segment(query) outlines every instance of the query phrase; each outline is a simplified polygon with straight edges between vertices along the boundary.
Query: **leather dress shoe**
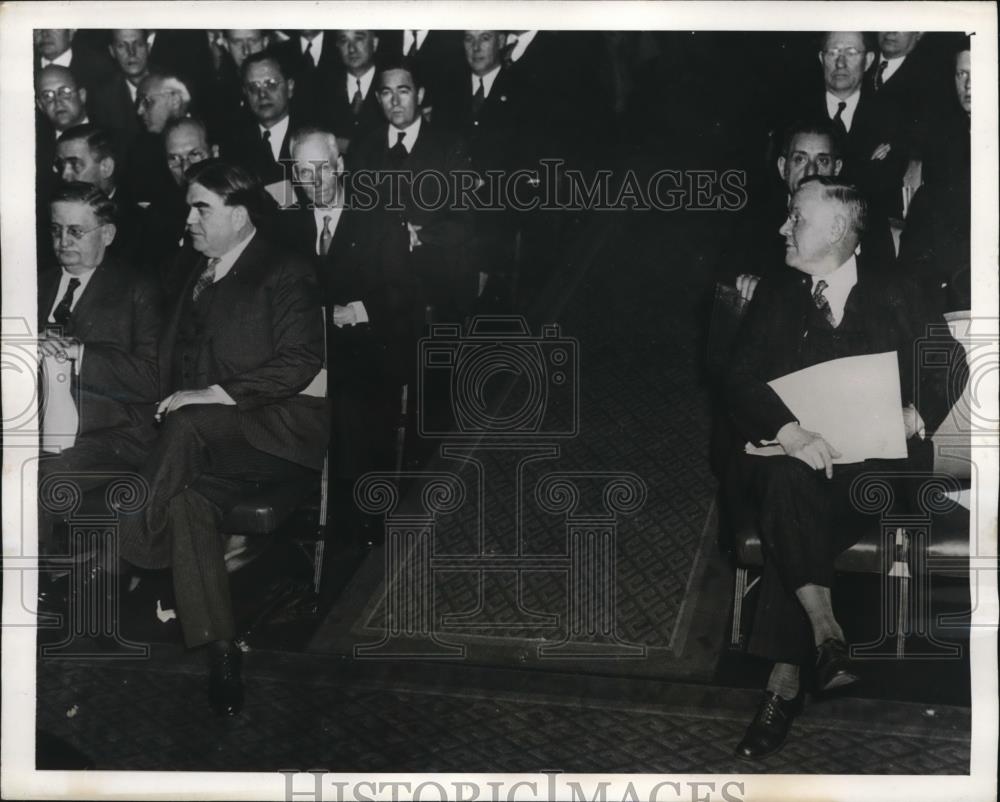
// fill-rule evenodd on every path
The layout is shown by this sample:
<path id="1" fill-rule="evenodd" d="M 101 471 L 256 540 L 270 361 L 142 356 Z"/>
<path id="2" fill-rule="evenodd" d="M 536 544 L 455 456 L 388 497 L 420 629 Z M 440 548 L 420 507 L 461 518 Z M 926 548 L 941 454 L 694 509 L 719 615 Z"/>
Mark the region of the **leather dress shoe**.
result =
<path id="1" fill-rule="evenodd" d="M 829 638 L 817 647 L 815 673 L 817 690 L 828 691 L 855 683 L 859 680 L 858 675 L 854 672 L 847 645 L 843 640 L 836 638 Z"/>
<path id="2" fill-rule="evenodd" d="M 241 674 L 242 652 L 236 644 L 230 644 L 226 649 L 213 655 L 210 662 L 209 687 L 209 701 L 214 712 L 221 716 L 237 716 L 243 708 L 244 694 Z"/>
<path id="3" fill-rule="evenodd" d="M 803 696 L 801 691 L 793 700 L 786 700 L 771 691 L 766 691 L 754 718 L 735 751 L 736 757 L 749 761 L 758 760 L 779 751 L 783 745 L 795 716 L 801 711 Z"/>

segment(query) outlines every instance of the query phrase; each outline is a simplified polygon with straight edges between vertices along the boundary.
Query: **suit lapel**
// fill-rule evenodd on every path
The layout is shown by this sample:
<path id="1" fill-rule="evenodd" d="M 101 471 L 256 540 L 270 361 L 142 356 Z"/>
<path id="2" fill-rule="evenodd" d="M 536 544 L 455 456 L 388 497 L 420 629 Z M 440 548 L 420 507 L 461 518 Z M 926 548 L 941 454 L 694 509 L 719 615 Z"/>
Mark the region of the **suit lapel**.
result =
<path id="1" fill-rule="evenodd" d="M 75 305 L 70 320 L 71 332 L 74 337 L 85 340 L 100 313 L 100 300 L 106 298 L 108 294 L 116 292 L 116 288 L 110 284 L 107 279 L 108 272 L 107 263 L 102 263 L 94 272 Z"/>

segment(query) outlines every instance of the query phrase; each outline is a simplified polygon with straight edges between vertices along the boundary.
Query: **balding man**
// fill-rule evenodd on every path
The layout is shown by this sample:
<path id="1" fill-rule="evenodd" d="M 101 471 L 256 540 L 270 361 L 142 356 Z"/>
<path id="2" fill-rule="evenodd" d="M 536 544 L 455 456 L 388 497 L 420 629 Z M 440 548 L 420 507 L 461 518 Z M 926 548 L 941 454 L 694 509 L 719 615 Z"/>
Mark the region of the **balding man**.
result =
<path id="1" fill-rule="evenodd" d="M 102 52 L 96 52 L 95 48 L 82 43 L 76 46 L 76 29 L 36 29 L 32 32 L 35 51 L 34 68 L 36 74 L 47 67 L 53 65 L 65 67 L 71 71 L 80 86 L 93 91 L 111 77 L 113 69 Z"/>
<path id="2" fill-rule="evenodd" d="M 857 681 L 857 668 L 849 659 L 846 638 L 832 611 L 833 559 L 861 533 L 858 525 L 836 525 L 849 509 L 848 492 L 852 480 L 863 472 L 929 469 L 933 454 L 927 439 L 947 414 L 948 400 L 937 380 L 945 378 L 942 371 L 915 371 L 915 340 L 925 336 L 925 324 L 938 321 L 923 311 L 917 292 L 878 271 L 872 272 L 857 245 L 865 226 L 866 204 L 858 189 L 835 178 L 811 177 L 794 193 L 781 233 L 785 238 L 787 271 L 759 285 L 725 383 L 726 400 L 737 435 L 729 476 L 735 496 L 753 509 L 764 546 L 765 564 L 748 651 L 774 664 L 760 708 L 735 753 L 742 759 L 757 760 L 780 749 L 803 698 L 798 667 L 814 665 L 817 692 L 825 692 Z M 839 358 L 895 351 L 898 357 L 903 407 L 900 414 L 910 456 L 904 460 L 867 460 L 862 463 L 834 464 L 841 455 L 826 433 L 805 430 L 768 382 L 798 370 Z M 744 444 L 758 444 L 779 443 L 783 455 L 760 456 L 744 452 Z M 959 346 L 948 337 L 947 342 L 958 353 Z"/>

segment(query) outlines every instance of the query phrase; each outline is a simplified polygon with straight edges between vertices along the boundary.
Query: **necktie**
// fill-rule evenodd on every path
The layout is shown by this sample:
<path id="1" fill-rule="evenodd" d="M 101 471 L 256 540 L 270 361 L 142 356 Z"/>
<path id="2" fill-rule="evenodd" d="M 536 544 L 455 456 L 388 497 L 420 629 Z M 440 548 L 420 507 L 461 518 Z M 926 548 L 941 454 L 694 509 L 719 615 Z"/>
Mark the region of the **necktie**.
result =
<path id="1" fill-rule="evenodd" d="M 414 57 L 417 53 L 417 30 L 409 30 L 408 33 L 411 38 L 409 46 L 405 54 L 406 57 Z"/>
<path id="2" fill-rule="evenodd" d="M 823 314 L 826 320 L 832 328 L 836 328 L 836 322 L 828 300 L 823 293 L 828 286 L 826 281 L 821 279 L 817 282 L 812 294 L 812 298 L 815 305 Z"/>
<path id="3" fill-rule="evenodd" d="M 477 117 L 485 101 L 485 93 L 483 81 L 481 77 L 477 76 L 478 86 L 473 96 L 472 105 L 472 112 L 474 117 Z"/>
<path id="4" fill-rule="evenodd" d="M 356 117 L 360 114 L 363 105 L 364 99 L 361 88 L 360 80 L 359 77 L 356 81 L 356 88 L 351 101 L 351 107 L 352 115 Z"/>
<path id="5" fill-rule="evenodd" d="M 69 280 L 66 292 L 53 311 L 52 315 L 53 319 L 57 324 L 65 326 L 69 321 L 71 314 L 71 309 L 75 293 L 81 282 L 78 278 L 73 277 Z"/>
<path id="6" fill-rule="evenodd" d="M 333 235 L 330 229 L 332 218 L 330 215 L 324 215 L 323 220 L 323 228 L 320 234 L 319 243 L 319 250 L 321 255 L 328 255 L 331 244 Z"/>
<path id="7" fill-rule="evenodd" d="M 303 62 L 306 69 L 316 67 L 316 62 L 312 52 L 312 40 L 309 40 L 306 48 L 303 54 Z"/>
<path id="8" fill-rule="evenodd" d="M 884 73 L 888 66 L 888 61 L 884 59 L 880 62 L 875 79 L 875 89 L 880 90 L 884 84 Z"/>
<path id="9" fill-rule="evenodd" d="M 390 149 L 390 153 L 393 157 L 395 159 L 399 161 L 405 160 L 408 154 L 404 144 L 405 132 L 399 131 L 397 134 L 397 141 Z"/>
<path id="10" fill-rule="evenodd" d="M 834 126 L 838 129 L 842 136 L 846 136 L 848 132 L 846 125 L 842 117 L 842 115 L 847 105 L 845 101 L 840 101 L 838 104 L 838 109 L 832 121 Z"/>
<path id="11" fill-rule="evenodd" d="M 213 284 L 215 279 L 215 270 L 217 265 L 221 260 L 217 257 L 210 258 L 206 266 L 199 276 L 194 285 L 192 295 L 192 300 L 196 302 L 203 291 Z"/>
<path id="12" fill-rule="evenodd" d="M 275 161 L 273 152 L 271 146 L 271 133 L 269 129 L 265 129 L 262 134 L 261 140 L 267 157 L 269 161 L 273 162 Z"/>

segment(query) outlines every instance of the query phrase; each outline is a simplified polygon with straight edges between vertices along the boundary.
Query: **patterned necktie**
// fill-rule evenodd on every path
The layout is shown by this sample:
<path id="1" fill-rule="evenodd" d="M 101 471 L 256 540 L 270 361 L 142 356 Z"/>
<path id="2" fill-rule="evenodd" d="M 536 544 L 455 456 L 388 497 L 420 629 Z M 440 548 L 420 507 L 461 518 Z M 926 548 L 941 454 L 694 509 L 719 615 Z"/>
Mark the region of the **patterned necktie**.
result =
<path id="1" fill-rule="evenodd" d="M 215 282 L 215 271 L 216 267 L 221 260 L 217 256 L 209 259 L 206 266 L 197 279 L 193 288 L 192 297 L 192 301 L 197 301 L 200 295 L 210 286 Z"/>
<path id="2" fill-rule="evenodd" d="M 485 101 L 485 91 L 482 77 L 477 76 L 478 86 L 473 96 L 472 103 L 472 111 L 473 117 L 477 117 Z"/>
<path id="3" fill-rule="evenodd" d="M 356 88 L 351 101 L 351 107 L 352 115 L 356 117 L 361 113 L 364 100 L 359 77 L 356 81 Z"/>
<path id="4" fill-rule="evenodd" d="M 847 104 L 845 100 L 838 103 L 838 109 L 832 121 L 834 125 L 841 134 L 843 136 L 847 136 L 848 132 L 847 128 L 842 116 Z"/>
<path id="5" fill-rule="evenodd" d="M 326 256 L 329 252 L 333 236 L 330 227 L 333 218 L 329 215 L 324 215 L 323 220 L 323 226 L 319 240 L 319 248 L 320 254 Z"/>
<path id="6" fill-rule="evenodd" d="M 54 321 L 58 324 L 64 326 L 68 324 L 71 314 L 71 309 L 75 293 L 80 285 L 80 279 L 73 277 L 69 280 L 66 292 L 53 311 L 52 316 Z"/>
<path id="7" fill-rule="evenodd" d="M 399 131 L 397 134 L 397 142 L 391 147 L 389 152 L 394 159 L 398 161 L 404 161 L 408 155 L 408 152 L 405 147 L 404 142 L 405 136 L 405 132 Z"/>
<path id="8" fill-rule="evenodd" d="M 888 66 L 888 61 L 884 59 L 880 62 L 875 78 L 875 82 L 874 84 L 876 91 L 882 88 L 884 84 L 884 73 Z"/>
<path id="9" fill-rule="evenodd" d="M 828 300 L 823 293 L 829 284 L 824 280 L 820 279 L 817 283 L 812 294 L 812 299 L 815 305 L 823 314 L 826 320 L 832 328 L 836 328 L 836 322 Z"/>

